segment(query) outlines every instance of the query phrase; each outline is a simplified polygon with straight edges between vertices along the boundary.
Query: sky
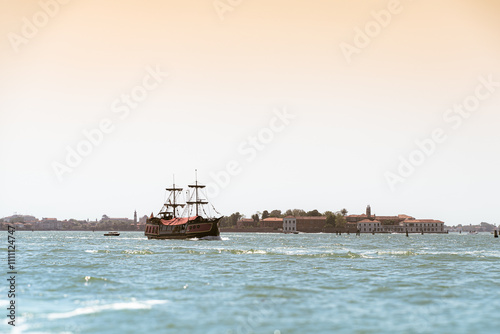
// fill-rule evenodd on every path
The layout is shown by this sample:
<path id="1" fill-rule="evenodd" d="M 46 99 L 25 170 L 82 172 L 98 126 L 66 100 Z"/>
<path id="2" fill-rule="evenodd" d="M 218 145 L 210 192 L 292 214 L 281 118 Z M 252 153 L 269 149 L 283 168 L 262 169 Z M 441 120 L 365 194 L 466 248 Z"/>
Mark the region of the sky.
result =
<path id="1" fill-rule="evenodd" d="M 123 1 L 117 2 L 52 0 L 30 1 L 5 0 L 0 3 L 0 105 L 0 218 L 16 213 L 62 219 L 95 219 L 103 216 L 132 218 L 135 209 L 140 216 L 159 211 L 174 174 L 177 185 L 184 187 L 195 180 L 195 168 L 200 182 L 206 184 L 210 201 L 224 216 L 239 211 L 248 217 L 257 211 L 300 208 L 305 210 L 336 211 L 345 208 L 352 214 L 363 213 L 368 203 L 376 215 L 406 214 L 419 218 L 442 219 L 447 225 L 488 223 L 500 224 L 498 210 L 500 122 L 500 2 L 493 0 L 398 0 L 386 1 L 207 0 Z"/>

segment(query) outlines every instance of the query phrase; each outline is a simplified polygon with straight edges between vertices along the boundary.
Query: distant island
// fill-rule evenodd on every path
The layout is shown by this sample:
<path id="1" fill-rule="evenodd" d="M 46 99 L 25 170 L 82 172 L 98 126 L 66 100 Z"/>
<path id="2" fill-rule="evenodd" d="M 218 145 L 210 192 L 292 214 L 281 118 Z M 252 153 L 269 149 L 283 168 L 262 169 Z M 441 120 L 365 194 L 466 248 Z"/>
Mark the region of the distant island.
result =
<path id="1" fill-rule="evenodd" d="M 43 218 L 39 219 L 31 215 L 27 215 L 15 214 L 11 216 L 2 218 L 0 220 L 0 228 L 3 230 L 7 230 L 7 225 L 14 225 L 17 230 L 54 230 L 77 231 L 111 231 L 144 231 L 145 226 L 148 216 L 145 215 L 139 219 L 137 217 L 137 213 L 135 210 L 133 219 L 125 218 L 111 218 L 104 214 L 101 219 L 93 221 L 87 220 L 79 220 L 73 219 L 59 220 L 56 218 Z"/>
<path id="2" fill-rule="evenodd" d="M 321 213 L 316 210 L 307 212 L 298 209 L 287 210 L 283 215 L 280 210 L 266 211 L 252 215 L 251 219 L 244 218 L 238 213 L 233 214 L 222 221 L 221 232 L 274 232 L 293 233 L 297 232 L 310 233 L 404 233 L 408 230 L 408 233 L 447 233 L 448 231 L 443 221 L 431 219 L 417 219 L 407 215 L 401 214 L 394 216 L 379 216 L 372 214 L 370 206 L 367 206 L 365 213 L 356 215 L 347 215 L 348 211 L 344 209 L 336 212 L 328 211 Z"/>
<path id="3" fill-rule="evenodd" d="M 238 212 L 223 217 L 220 224 L 221 232 L 288 233 L 302 232 L 307 233 L 366 233 L 403 233 L 407 231 L 411 233 L 483 232 L 491 232 L 497 229 L 495 225 L 484 222 L 474 225 L 468 225 L 446 226 L 443 221 L 431 219 L 419 219 L 403 214 L 392 216 L 378 216 L 372 213 L 369 205 L 365 213 L 348 215 L 348 211 L 344 209 L 337 211 L 327 211 L 322 213 L 317 210 L 307 211 L 300 209 L 289 209 L 284 212 L 277 210 L 257 212 L 248 218 Z M 143 215 L 140 219 L 134 211 L 133 219 L 125 218 L 112 218 L 106 215 L 95 221 L 70 219 L 60 220 L 56 218 L 43 218 L 39 219 L 31 215 L 16 214 L 0 219 L 0 230 L 7 230 L 8 225 L 15 226 L 16 230 L 39 231 L 127 231 L 144 231 L 148 215 Z"/>

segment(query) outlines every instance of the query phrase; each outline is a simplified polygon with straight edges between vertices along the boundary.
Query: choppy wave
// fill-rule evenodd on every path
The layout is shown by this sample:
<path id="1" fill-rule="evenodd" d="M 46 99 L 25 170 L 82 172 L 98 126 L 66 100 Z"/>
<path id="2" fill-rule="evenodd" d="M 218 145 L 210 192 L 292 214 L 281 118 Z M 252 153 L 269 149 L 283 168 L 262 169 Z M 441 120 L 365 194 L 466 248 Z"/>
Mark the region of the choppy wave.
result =
<path id="1" fill-rule="evenodd" d="M 204 236 L 206 237 L 198 238 L 192 238 L 186 239 L 192 241 L 205 240 L 222 241 L 226 241 L 230 239 L 226 237 L 216 236 Z"/>
<path id="2" fill-rule="evenodd" d="M 417 235 L 413 237 L 382 235 L 361 237 L 324 234 L 304 234 L 298 235 L 239 233 L 223 234 L 222 240 L 228 235 L 231 241 L 146 240 L 139 232 L 126 232 L 130 239 L 76 238 L 65 240 L 65 236 L 89 236 L 88 232 L 54 232 L 27 234 L 20 233 L 23 249 L 18 255 L 24 270 L 19 276 L 19 295 L 19 328 L 28 333 L 101 333 L 132 332 L 138 328 L 144 332 L 190 333 L 195 334 L 241 332 L 296 334 L 310 332 L 347 334 L 354 333 L 441 333 L 446 332 L 469 333 L 495 333 L 500 327 L 499 304 L 497 296 L 498 274 L 497 265 L 500 258 L 500 243 L 490 235 L 467 237 L 455 235 Z M 0 298 L 0 307 L 7 307 L 5 298 Z M 50 240 L 42 239 L 40 235 L 50 236 Z"/>
<path id="3" fill-rule="evenodd" d="M 85 276 L 84 279 L 86 283 L 91 282 L 104 281 L 108 281 L 108 279 L 103 277 L 97 277 Z"/>
<path id="4" fill-rule="evenodd" d="M 72 311 L 60 313 L 52 313 L 47 315 L 48 320 L 53 320 L 69 318 L 77 316 L 93 314 L 99 313 L 104 311 L 125 310 L 151 309 L 153 305 L 158 305 L 167 303 L 169 301 L 161 300 L 147 300 L 149 301 L 140 302 L 136 301 L 132 302 L 126 302 L 116 303 L 101 305 L 86 307 L 78 308 Z"/>
<path id="5" fill-rule="evenodd" d="M 284 256 L 303 258 L 349 258 L 353 259 L 360 258 L 373 258 L 367 253 L 362 253 L 350 251 L 334 252 L 313 252 L 305 250 L 275 250 L 253 249 L 230 249 L 220 248 L 218 249 L 202 249 L 204 250 L 193 249 L 181 250 L 180 253 L 203 255 L 218 254 L 222 254 L 224 253 L 238 255 L 253 255 Z"/>
<path id="6" fill-rule="evenodd" d="M 414 256 L 419 255 L 418 253 L 411 251 L 377 251 L 377 253 L 375 254 L 382 255 L 401 256 Z"/>
<path id="7" fill-rule="evenodd" d="M 109 253 L 112 251 L 108 250 L 85 250 L 86 253 L 96 254 L 101 253 Z"/>
<path id="8" fill-rule="evenodd" d="M 139 255 L 149 255 L 154 254 L 154 252 L 149 250 L 125 250 L 120 253 L 122 254 Z"/>

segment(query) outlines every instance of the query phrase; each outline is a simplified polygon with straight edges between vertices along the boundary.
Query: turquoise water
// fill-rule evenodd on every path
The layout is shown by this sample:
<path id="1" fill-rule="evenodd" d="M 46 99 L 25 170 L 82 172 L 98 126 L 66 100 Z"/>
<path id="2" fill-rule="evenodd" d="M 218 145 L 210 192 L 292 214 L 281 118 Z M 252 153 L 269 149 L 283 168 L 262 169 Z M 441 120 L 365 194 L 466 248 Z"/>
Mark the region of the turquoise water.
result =
<path id="1" fill-rule="evenodd" d="M 14 331 L 2 320 L 0 333 L 41 333 L 267 333 L 271 334 L 316 333 L 500 333 L 500 241 L 489 234 L 409 235 L 367 235 L 301 234 L 297 235 L 228 233 L 222 235 L 222 240 L 148 240 L 139 232 L 122 232 L 120 237 L 104 237 L 102 232 L 16 232 L 18 274 L 16 303 L 18 315 Z M 2 308 L 6 314 L 8 281 L 4 280 L 0 287 Z M 5 245 L 7 233 L 2 232 Z"/>

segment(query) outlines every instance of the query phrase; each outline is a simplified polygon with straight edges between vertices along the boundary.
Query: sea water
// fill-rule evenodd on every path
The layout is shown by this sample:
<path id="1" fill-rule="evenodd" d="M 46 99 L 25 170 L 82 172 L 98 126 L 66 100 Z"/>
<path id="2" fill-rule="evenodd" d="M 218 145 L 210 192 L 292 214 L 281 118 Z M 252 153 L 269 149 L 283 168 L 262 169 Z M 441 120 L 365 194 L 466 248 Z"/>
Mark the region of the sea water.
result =
<path id="1" fill-rule="evenodd" d="M 147 240 L 141 232 L 121 232 L 120 237 L 105 237 L 102 232 L 17 232 L 16 237 L 16 327 L 7 325 L 8 283 L 5 278 L 0 286 L 3 320 L 0 326 L 0 333 L 264 333 L 272 334 L 321 333 L 500 333 L 500 241 L 488 233 L 475 235 L 463 234 L 426 235 L 382 234 L 376 235 L 286 234 L 222 233 L 220 240 Z M 2 232 L 4 243 L 2 250 L 7 254 L 7 232 Z M 7 260 L 5 255 L 3 267 L 7 273 Z"/>

